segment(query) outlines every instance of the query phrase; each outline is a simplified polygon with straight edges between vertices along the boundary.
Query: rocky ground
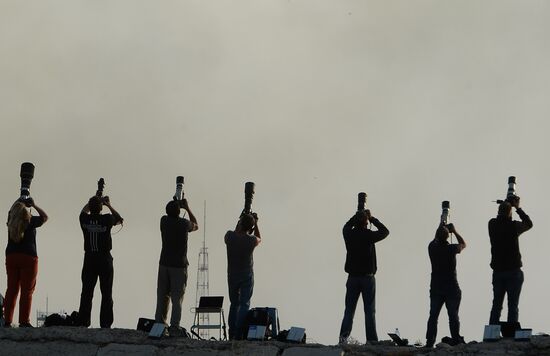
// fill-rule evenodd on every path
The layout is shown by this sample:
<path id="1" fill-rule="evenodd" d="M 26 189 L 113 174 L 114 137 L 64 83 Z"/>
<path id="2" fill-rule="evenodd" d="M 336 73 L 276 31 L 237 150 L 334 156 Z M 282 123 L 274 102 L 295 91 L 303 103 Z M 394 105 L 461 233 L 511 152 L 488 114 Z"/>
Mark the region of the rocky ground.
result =
<path id="1" fill-rule="evenodd" d="M 200 356 L 247 355 L 274 356 L 305 356 L 312 355 L 331 356 L 344 355 L 348 356 L 379 355 L 496 355 L 550 355 L 550 337 L 536 336 L 527 342 L 518 342 L 511 340 L 503 340 L 491 343 L 471 343 L 454 347 L 439 344 L 436 348 L 428 350 L 419 348 L 391 346 L 387 344 L 374 346 L 358 345 L 329 346 L 314 344 L 306 344 L 300 345 L 270 341 L 266 342 L 250 342 L 246 341 L 230 342 L 204 341 L 181 338 L 164 338 L 159 340 L 149 339 L 146 333 L 134 330 L 120 329 L 105 330 L 68 327 L 30 328 L 0 328 L 0 355 L 77 355 L 88 356 L 141 355 L 145 356 L 182 355 Z"/>

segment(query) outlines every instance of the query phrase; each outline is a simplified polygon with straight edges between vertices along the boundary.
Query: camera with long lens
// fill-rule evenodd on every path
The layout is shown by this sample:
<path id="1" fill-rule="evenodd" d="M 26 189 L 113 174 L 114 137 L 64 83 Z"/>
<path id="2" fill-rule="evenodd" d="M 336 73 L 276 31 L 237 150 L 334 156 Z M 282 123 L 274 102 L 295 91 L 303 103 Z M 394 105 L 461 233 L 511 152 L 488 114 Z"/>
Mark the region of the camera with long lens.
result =
<path id="1" fill-rule="evenodd" d="M 440 221 L 442 226 L 449 226 L 450 224 L 450 202 L 448 201 L 443 201 L 441 205 L 442 207 L 442 211 Z"/>
<path id="2" fill-rule="evenodd" d="M 21 181 L 20 196 L 19 201 L 23 202 L 26 206 L 30 206 L 31 203 L 30 188 L 31 183 L 34 176 L 34 171 L 35 167 L 32 163 L 28 162 L 21 163 L 20 175 Z"/>
<path id="3" fill-rule="evenodd" d="M 100 178 L 97 183 L 98 188 L 96 192 L 96 196 L 101 198 L 103 197 L 103 193 L 105 184 L 104 178 Z"/>
<path id="4" fill-rule="evenodd" d="M 244 208 L 241 215 L 244 214 L 252 214 L 252 208 L 251 210 L 253 198 L 255 191 L 254 192 L 255 184 L 252 182 L 246 182 L 245 185 L 245 192 L 244 190 L 245 196 L 245 201 Z"/>
<path id="5" fill-rule="evenodd" d="M 177 176 L 176 179 L 176 190 L 174 195 L 173 198 L 176 201 L 182 201 L 184 197 L 183 184 L 184 186 L 184 177 L 182 176 Z"/>
<path id="6" fill-rule="evenodd" d="M 507 202 L 512 203 L 518 198 L 516 194 L 515 188 L 516 182 L 516 177 L 511 175 L 508 179 L 508 187 L 506 195 L 506 199 L 502 200 L 497 200 L 496 203 L 498 204 L 502 204 L 503 202 Z"/>
<path id="7" fill-rule="evenodd" d="M 358 193 L 358 203 L 357 210 L 358 212 L 362 212 L 366 210 L 366 201 L 367 195 L 365 192 L 362 192 Z"/>

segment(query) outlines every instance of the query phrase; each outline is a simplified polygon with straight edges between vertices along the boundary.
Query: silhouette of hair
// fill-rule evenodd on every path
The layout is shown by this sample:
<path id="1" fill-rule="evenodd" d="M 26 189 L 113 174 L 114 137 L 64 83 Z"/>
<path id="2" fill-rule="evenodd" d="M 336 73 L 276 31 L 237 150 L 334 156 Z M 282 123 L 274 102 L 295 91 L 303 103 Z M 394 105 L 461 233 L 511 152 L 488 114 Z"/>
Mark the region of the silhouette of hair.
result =
<path id="1" fill-rule="evenodd" d="M 252 231 L 255 225 L 255 221 L 254 217 L 250 214 L 243 214 L 240 219 L 240 223 L 241 227 L 243 230 L 248 232 Z"/>
<path id="2" fill-rule="evenodd" d="M 436 239 L 440 241 L 445 241 L 448 237 L 449 236 L 449 232 L 447 228 L 445 226 L 441 225 L 440 225 L 436 231 L 435 236 Z"/>
<path id="3" fill-rule="evenodd" d="M 21 242 L 24 237 L 24 233 L 29 224 L 31 216 L 29 212 L 25 206 L 22 202 L 15 202 L 11 208 L 8 214 L 8 235 L 9 239 L 16 243 Z"/>
<path id="4" fill-rule="evenodd" d="M 178 217 L 180 213 L 180 207 L 178 202 L 173 200 L 167 203 L 165 210 L 166 210 L 166 214 L 171 217 Z"/>
<path id="5" fill-rule="evenodd" d="M 94 196 L 89 199 L 88 206 L 91 214 L 100 214 L 100 211 L 101 213 L 103 203 L 101 198 L 97 196 Z"/>
<path id="6" fill-rule="evenodd" d="M 511 211 L 512 209 L 512 205 L 508 202 L 505 201 L 499 205 L 498 211 L 498 215 L 507 217 L 510 216 Z"/>

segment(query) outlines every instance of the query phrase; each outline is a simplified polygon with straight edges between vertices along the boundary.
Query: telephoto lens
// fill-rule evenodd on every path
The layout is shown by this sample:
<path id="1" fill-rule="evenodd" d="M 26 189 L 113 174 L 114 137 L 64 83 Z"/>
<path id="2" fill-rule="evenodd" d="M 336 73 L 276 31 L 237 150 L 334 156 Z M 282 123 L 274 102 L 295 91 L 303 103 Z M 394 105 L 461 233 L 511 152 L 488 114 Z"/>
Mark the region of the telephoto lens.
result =
<path id="1" fill-rule="evenodd" d="M 184 181 L 184 177 L 182 176 L 177 176 L 176 179 L 176 191 L 174 196 L 174 200 L 180 201 L 183 199 L 184 195 L 183 189 Z"/>
<path id="2" fill-rule="evenodd" d="M 104 178 L 100 178 L 98 181 L 97 186 L 98 184 L 98 188 L 96 192 L 96 196 L 98 197 L 102 197 L 103 195 L 104 188 L 105 184 Z"/>
<path id="3" fill-rule="evenodd" d="M 357 211 L 365 211 L 366 201 L 367 195 L 365 192 L 362 192 L 358 193 L 358 204 Z"/>
<path id="4" fill-rule="evenodd" d="M 245 185 L 245 206 L 243 212 L 247 214 L 251 213 L 251 208 L 254 192 L 255 184 L 252 182 L 246 182 Z"/>
<path id="5" fill-rule="evenodd" d="M 444 201 L 442 202 L 442 206 L 441 223 L 444 225 L 448 225 L 450 213 L 449 214 L 450 206 L 450 202 L 448 201 Z"/>
<path id="6" fill-rule="evenodd" d="M 514 176 L 510 176 L 508 179 L 508 183 L 507 196 L 506 194 L 507 199 L 514 197 L 516 195 L 515 192 L 516 177 Z"/>
<path id="7" fill-rule="evenodd" d="M 34 171 L 35 167 L 31 162 L 25 162 L 21 164 L 20 174 L 21 182 L 20 194 L 20 198 L 24 200 L 30 198 L 30 188 L 31 182 L 34 176 Z"/>

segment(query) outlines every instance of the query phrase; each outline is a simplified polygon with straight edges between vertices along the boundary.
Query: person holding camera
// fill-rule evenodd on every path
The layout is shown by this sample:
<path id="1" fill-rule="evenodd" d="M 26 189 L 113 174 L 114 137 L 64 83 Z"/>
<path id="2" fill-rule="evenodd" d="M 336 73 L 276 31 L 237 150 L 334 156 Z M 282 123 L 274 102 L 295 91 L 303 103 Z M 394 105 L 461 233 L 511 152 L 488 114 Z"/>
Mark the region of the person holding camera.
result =
<path id="1" fill-rule="evenodd" d="M 254 213 L 242 213 L 234 231 L 228 231 L 225 235 L 224 240 L 226 245 L 228 266 L 227 270 L 228 276 L 228 284 L 230 303 L 230 309 L 228 318 L 229 334 L 229 340 L 239 340 L 246 337 L 247 330 L 243 330 L 244 322 L 250 307 L 250 302 L 253 292 L 254 283 L 253 262 L 253 251 L 258 246 L 261 241 L 260 231 L 258 225 L 258 216 Z"/>
<path id="2" fill-rule="evenodd" d="M 493 292 L 493 300 L 489 324 L 498 326 L 503 304 L 504 296 L 507 295 L 508 303 L 508 322 L 518 322 L 518 309 L 519 299 L 524 279 L 521 256 L 519 248 L 519 236 L 524 232 L 532 228 L 533 224 L 529 217 L 520 206 L 520 198 L 516 196 L 511 196 L 499 205 L 497 217 L 490 220 L 488 226 L 491 248 L 491 261 L 490 265 L 493 270 L 492 278 Z M 515 208 L 516 212 L 520 216 L 521 221 L 512 220 L 512 208 Z"/>
<path id="3" fill-rule="evenodd" d="M 122 224 L 123 220 L 119 213 L 113 208 L 108 197 L 95 196 L 91 197 L 80 213 L 79 219 L 84 239 L 84 249 L 85 253 L 81 277 L 82 281 L 82 289 L 79 310 L 79 317 L 81 326 L 89 327 L 91 314 L 93 296 L 96 283 L 99 278 L 102 297 L 100 311 L 100 328 L 110 328 L 113 322 L 113 309 L 112 288 L 114 271 L 113 260 L 111 253 L 112 243 L 111 230 L 114 225 Z M 111 211 L 107 214 L 101 214 L 104 205 Z"/>
<path id="4" fill-rule="evenodd" d="M 346 286 L 345 309 L 344 316 L 341 325 L 339 339 L 339 343 L 346 343 L 351 333 L 356 306 L 360 295 L 362 295 L 364 305 L 366 337 L 367 342 L 377 342 L 378 338 L 376 330 L 375 313 L 375 274 L 377 270 L 375 243 L 385 239 L 389 234 L 388 229 L 377 219 L 371 215 L 370 210 L 360 210 L 347 221 L 343 228 L 343 235 L 347 251 L 346 255 L 345 270 L 348 274 Z M 372 230 L 368 228 L 369 221 L 375 226 L 377 230 Z"/>
<path id="5" fill-rule="evenodd" d="M 182 303 L 185 291 L 187 280 L 187 267 L 189 263 L 187 258 L 188 240 L 188 233 L 194 231 L 198 230 L 198 226 L 197 221 L 190 209 L 187 200 L 184 199 L 180 201 L 174 200 L 167 203 L 166 208 L 166 215 L 162 216 L 160 223 L 162 246 L 159 265 L 157 284 L 157 300 L 155 316 L 156 321 L 166 324 L 168 309 L 171 300 L 172 306 L 169 332 L 170 330 L 170 335 L 177 335 L 181 334 L 180 322 L 182 311 Z M 189 214 L 189 220 L 180 217 L 180 208 L 182 208 Z"/>
<path id="6" fill-rule="evenodd" d="M 426 347 L 431 348 L 434 344 L 436 339 L 438 318 L 443 305 L 445 304 L 449 319 L 449 326 L 453 344 L 465 343 L 463 339 L 460 335 L 460 326 L 458 313 L 461 300 L 461 290 L 457 281 L 456 266 L 456 255 L 460 253 L 466 247 L 466 243 L 462 237 L 456 230 L 453 224 L 446 224 L 441 223 L 436 231 L 435 237 L 428 246 L 428 250 L 432 268 L 430 288 L 430 312 L 427 325 L 426 340 L 427 338 Z M 458 244 L 449 244 L 448 239 L 451 233 L 457 237 Z"/>
<path id="7" fill-rule="evenodd" d="M 16 301 L 20 290 L 21 294 L 19 301 L 19 327 L 32 327 L 30 320 L 33 293 L 35 289 L 38 269 L 38 262 L 36 240 L 36 228 L 40 227 L 48 220 L 48 216 L 41 208 L 37 206 L 32 198 L 28 198 L 23 201 L 19 200 L 15 202 L 9 210 L 7 223 L 8 229 L 8 243 L 5 251 L 6 257 L 7 287 L 4 303 L 4 327 L 11 327 Z M 39 216 L 32 216 L 28 208 L 34 208 L 37 212 Z"/>

